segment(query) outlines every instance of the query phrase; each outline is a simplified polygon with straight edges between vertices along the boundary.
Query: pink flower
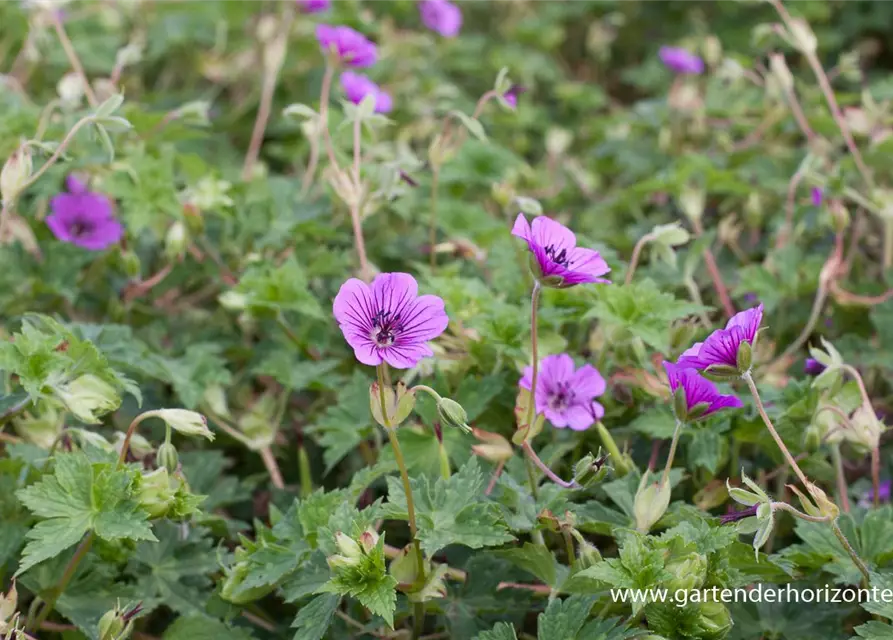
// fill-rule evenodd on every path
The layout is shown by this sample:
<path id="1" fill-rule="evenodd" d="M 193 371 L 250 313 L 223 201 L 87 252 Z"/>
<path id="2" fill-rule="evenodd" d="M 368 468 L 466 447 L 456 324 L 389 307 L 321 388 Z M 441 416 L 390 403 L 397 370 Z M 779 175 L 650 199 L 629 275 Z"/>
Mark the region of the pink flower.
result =
<path id="1" fill-rule="evenodd" d="M 600 278 L 611 270 L 597 251 L 576 246 L 576 238 L 574 233 L 559 223 L 545 216 L 540 216 L 534 219 L 532 225 L 528 223 L 523 214 L 518 214 L 512 230 L 512 234 L 525 240 L 536 262 L 542 284 L 564 288 L 585 283 L 610 283 L 610 280 Z"/>
<path id="2" fill-rule="evenodd" d="M 711 382 L 700 376 L 696 370 L 691 368 L 682 368 L 664 360 L 663 366 L 667 374 L 670 388 L 674 395 L 681 390 L 684 395 L 686 416 L 677 415 L 677 419 L 688 422 L 700 419 L 725 408 L 734 408 L 743 406 L 741 400 L 733 395 L 724 395 L 719 393 L 717 387 Z M 681 407 L 676 407 L 677 414 Z"/>
<path id="3" fill-rule="evenodd" d="M 357 68 L 373 66 L 377 60 L 377 47 L 362 34 L 347 26 L 333 26 L 321 24 L 317 26 L 316 33 L 317 39 L 324 53 L 334 52 L 344 64 Z"/>
<path id="4" fill-rule="evenodd" d="M 298 7 L 305 13 L 317 13 L 326 11 L 330 8 L 331 0 L 297 0 Z"/>
<path id="5" fill-rule="evenodd" d="M 669 68 L 677 73 L 697 75 L 702 73 L 704 69 L 704 62 L 700 57 L 682 48 L 676 47 L 664 46 L 659 49 L 659 56 L 662 62 Z"/>
<path id="6" fill-rule="evenodd" d="M 374 279 L 371 286 L 353 277 L 343 284 L 334 300 L 333 311 L 347 343 L 353 348 L 357 360 L 366 365 L 376 366 L 384 362 L 398 369 L 413 368 L 422 358 L 434 355 L 426 343 L 440 335 L 447 328 L 448 320 L 442 299 L 433 295 L 418 296 L 418 284 L 411 275 L 403 273 L 381 273 Z"/>
<path id="7" fill-rule="evenodd" d="M 703 370 L 715 365 L 729 366 L 737 369 L 737 355 L 741 344 L 746 341 L 752 345 L 762 320 L 763 310 L 763 303 L 756 307 L 740 312 L 731 318 L 724 329 L 715 331 L 702 343 L 696 343 L 682 354 L 677 363 L 679 367 Z"/>
<path id="8" fill-rule="evenodd" d="M 418 4 L 422 22 L 428 28 L 445 37 L 455 37 L 460 31 L 462 24 L 462 14 L 458 6 L 446 0 L 424 0 Z"/>
<path id="9" fill-rule="evenodd" d="M 602 395 L 606 389 L 605 380 L 595 368 L 587 364 L 576 370 L 572 357 L 567 354 L 547 356 L 540 363 L 537 378 L 537 387 L 534 394 L 536 414 L 542 414 L 557 428 L 569 427 L 576 431 L 585 430 L 604 415 L 604 407 L 592 398 Z M 532 367 L 527 366 L 519 383 L 523 389 L 531 390 Z"/>
<path id="10" fill-rule="evenodd" d="M 375 111 L 379 113 L 386 113 L 391 111 L 393 107 L 392 99 L 390 95 L 384 91 L 374 82 L 364 75 L 348 71 L 341 74 L 340 82 L 345 94 L 348 99 L 355 104 L 361 103 L 364 98 L 369 95 L 375 95 Z"/>
<path id="11" fill-rule="evenodd" d="M 53 213 L 46 218 L 46 223 L 57 239 L 90 250 L 97 251 L 119 242 L 124 232 L 123 227 L 114 216 L 111 202 L 105 195 L 87 191 L 86 186 L 71 174 L 65 181 L 70 193 L 60 193 L 49 201 Z"/>

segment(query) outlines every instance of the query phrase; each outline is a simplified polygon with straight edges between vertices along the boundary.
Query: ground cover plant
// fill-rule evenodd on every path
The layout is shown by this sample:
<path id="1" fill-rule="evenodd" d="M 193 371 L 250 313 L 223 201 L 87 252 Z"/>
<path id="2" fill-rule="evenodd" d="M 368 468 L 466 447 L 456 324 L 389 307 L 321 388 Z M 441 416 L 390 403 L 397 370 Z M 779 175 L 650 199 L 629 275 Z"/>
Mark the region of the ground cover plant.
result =
<path id="1" fill-rule="evenodd" d="M 278 2 L 30 2 L 0 4 L 0 639 L 189 640 L 396 638 L 521 640 L 893 638 L 893 515 L 887 418 L 893 403 L 893 189 L 889 26 L 893 4 L 881 2 L 498 2 L 303 0 Z"/>

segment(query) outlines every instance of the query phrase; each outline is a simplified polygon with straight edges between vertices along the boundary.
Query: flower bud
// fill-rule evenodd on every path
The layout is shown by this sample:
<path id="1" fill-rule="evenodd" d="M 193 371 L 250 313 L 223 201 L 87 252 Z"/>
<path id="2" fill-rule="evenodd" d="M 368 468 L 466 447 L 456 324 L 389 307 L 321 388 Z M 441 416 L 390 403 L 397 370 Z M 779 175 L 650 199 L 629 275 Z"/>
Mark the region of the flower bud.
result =
<path id="1" fill-rule="evenodd" d="M 118 408 L 121 400 L 115 389 L 108 383 L 93 374 L 85 374 L 66 384 L 54 389 L 56 396 L 75 417 L 85 423 L 95 424 L 100 422 L 99 417 Z"/>
<path id="2" fill-rule="evenodd" d="M 822 516 L 829 517 L 832 521 L 837 519 L 839 515 L 839 509 L 835 503 L 829 499 L 824 491 L 812 483 L 808 483 L 807 488 L 817 507 Z"/>
<path id="3" fill-rule="evenodd" d="M 27 441 L 43 449 L 49 449 L 54 444 L 61 433 L 64 425 L 64 420 L 58 408 L 51 403 L 41 402 L 35 411 L 30 411 L 16 416 L 12 421 L 13 428 L 17 434 Z"/>
<path id="4" fill-rule="evenodd" d="M 663 516 L 669 504 L 671 491 L 669 483 L 648 482 L 649 472 L 645 472 L 639 485 L 634 501 L 634 517 L 637 530 L 646 534 L 656 522 Z"/>
<path id="5" fill-rule="evenodd" d="M 599 482 L 606 477 L 609 468 L 607 464 L 608 455 L 600 455 L 597 459 L 589 453 L 577 462 L 575 466 L 574 479 L 577 484 L 584 488 L 588 488 Z"/>
<path id="6" fill-rule="evenodd" d="M 382 390 L 378 382 L 373 382 L 370 386 L 370 407 L 374 420 L 380 425 L 389 429 L 396 428 L 406 420 L 415 406 L 415 392 L 411 390 L 401 381 L 397 383 L 396 387 L 386 386 Z M 382 397 L 384 402 L 385 412 L 382 412 Z"/>
<path id="7" fill-rule="evenodd" d="M 127 277 L 133 280 L 139 279 L 141 275 L 141 262 L 139 257 L 133 250 L 123 250 L 120 255 L 120 263 L 123 270 Z"/>
<path id="8" fill-rule="evenodd" d="M 142 460 L 147 456 L 155 451 L 151 443 L 143 436 L 138 433 L 133 433 L 131 436 L 128 451 L 136 460 Z M 120 456 L 126 436 L 124 432 L 118 431 L 114 435 L 114 442 L 111 448 Z"/>
<path id="9" fill-rule="evenodd" d="M 4 632 L 8 623 L 13 617 L 17 608 L 17 593 L 15 581 L 13 581 L 9 591 L 4 594 L 0 594 L 0 632 Z"/>
<path id="10" fill-rule="evenodd" d="M 150 519 L 164 518 L 174 501 L 176 492 L 171 486 L 169 473 L 168 469 L 163 466 L 153 471 L 139 476 L 136 485 L 136 494 L 138 503 L 149 515 Z"/>
<path id="11" fill-rule="evenodd" d="M 770 70 L 774 77 L 785 90 L 789 91 L 793 89 L 794 83 L 793 77 L 785 61 L 784 55 L 780 54 L 770 54 L 769 58 L 770 62 Z"/>
<path id="12" fill-rule="evenodd" d="M 738 372 L 741 375 L 748 373 L 751 369 L 753 357 L 752 352 L 752 344 L 745 340 L 740 343 L 737 353 L 736 360 Z"/>
<path id="13" fill-rule="evenodd" d="M 378 544 L 379 540 L 379 535 L 375 530 L 370 528 L 363 532 L 359 539 L 359 544 L 367 555 L 373 551 Z"/>
<path id="14" fill-rule="evenodd" d="M 705 555 L 693 552 L 681 557 L 672 559 L 665 567 L 667 571 L 671 573 L 672 577 L 666 586 L 671 590 L 688 590 L 698 589 L 702 587 L 706 578 L 708 564 Z"/>
<path id="15" fill-rule="evenodd" d="M 578 561 L 581 569 L 586 569 L 602 561 L 602 557 L 597 547 L 596 547 L 584 539 L 578 544 Z"/>
<path id="16" fill-rule="evenodd" d="M 389 568 L 389 573 L 400 585 L 412 585 L 417 581 L 418 575 L 418 565 L 411 545 L 406 545 L 391 562 Z"/>
<path id="17" fill-rule="evenodd" d="M 570 131 L 561 128 L 553 127 L 548 130 L 546 136 L 546 150 L 549 155 L 555 157 L 563 155 L 570 146 L 573 141 L 573 135 Z"/>
<path id="18" fill-rule="evenodd" d="M 138 605 L 129 612 L 124 611 L 117 606 L 103 615 L 99 622 L 99 640 L 126 640 L 130 637 L 133 630 L 133 619 L 142 609 L 141 605 Z"/>
<path id="19" fill-rule="evenodd" d="M 248 301 L 248 296 L 232 289 L 221 294 L 218 298 L 218 302 L 226 309 L 232 311 L 242 311 L 247 307 Z"/>
<path id="20" fill-rule="evenodd" d="M 228 405 L 225 391 L 221 385 L 214 384 L 207 387 L 204 392 L 203 396 L 203 400 L 208 406 L 214 414 L 224 417 L 230 417 L 230 411 Z"/>
<path id="21" fill-rule="evenodd" d="M 436 565 L 432 571 L 430 566 L 426 573 L 426 578 L 425 583 L 421 589 L 411 591 L 407 593 L 407 597 L 410 602 L 425 602 L 436 599 L 441 599 L 446 597 L 447 593 L 445 578 L 448 567 L 445 565 Z"/>
<path id="22" fill-rule="evenodd" d="M 182 259 L 189 244 L 189 234 L 184 222 L 178 220 L 169 228 L 165 237 L 165 246 L 164 248 L 165 254 L 169 260 L 178 260 Z"/>
<path id="23" fill-rule="evenodd" d="M 8 159 L 0 172 L 0 202 L 11 205 L 17 198 L 32 174 L 33 165 L 29 147 L 23 146 L 17 149 Z"/>
<path id="24" fill-rule="evenodd" d="M 885 430 L 885 426 L 877 417 L 873 409 L 869 406 L 862 405 L 850 416 L 850 421 L 853 428 L 844 431 L 844 438 L 858 449 L 866 453 L 878 447 L 881 435 Z"/>
<path id="25" fill-rule="evenodd" d="M 178 453 L 174 445 L 168 442 L 166 442 L 159 446 L 156 455 L 156 464 L 166 469 L 168 472 L 173 473 L 177 472 L 179 464 Z"/>
<path id="26" fill-rule="evenodd" d="M 445 425 L 459 428 L 467 433 L 471 433 L 471 428 L 466 424 L 467 420 L 467 414 L 463 407 L 457 402 L 449 398 L 442 398 L 438 403 L 438 413 L 442 421 Z"/>
<path id="27" fill-rule="evenodd" d="M 473 428 L 472 432 L 476 438 L 482 442 L 482 444 L 472 445 L 471 449 L 473 453 L 491 462 L 496 463 L 505 462 L 513 457 L 514 453 L 511 443 L 505 438 L 499 434 L 486 431 L 477 428 Z"/>
<path id="28" fill-rule="evenodd" d="M 85 93 L 85 88 L 81 76 L 74 72 L 69 72 L 63 76 L 58 82 L 56 88 L 60 101 L 65 108 L 73 110 L 81 106 Z"/>
<path id="29" fill-rule="evenodd" d="M 734 623 L 727 608 L 723 603 L 714 601 L 710 601 L 697 604 L 699 615 L 695 626 L 696 629 L 694 637 L 709 639 L 717 639 L 725 638 Z"/>
<path id="30" fill-rule="evenodd" d="M 792 40 L 792 44 L 804 53 L 814 53 L 817 49 L 817 40 L 808 23 L 804 20 L 797 18 L 792 18 L 788 27 Z"/>
<path id="31" fill-rule="evenodd" d="M 340 552 L 346 557 L 350 559 L 358 559 L 363 556 L 363 552 L 359 544 L 349 536 L 340 531 L 335 534 L 335 542 Z"/>
<path id="32" fill-rule="evenodd" d="M 211 441 L 214 441 L 214 435 L 208 427 L 206 418 L 202 415 L 196 412 L 183 409 L 161 409 L 148 412 L 164 421 L 174 430 L 185 435 L 192 436 L 199 436 L 204 437 Z"/>
<path id="33" fill-rule="evenodd" d="M 249 587 L 243 586 L 253 569 L 253 565 L 246 560 L 239 560 L 234 566 L 225 570 L 226 574 L 222 584 L 220 594 L 223 599 L 234 604 L 241 605 L 257 600 L 268 594 L 275 588 L 275 584 L 266 584 L 261 586 Z M 237 547 L 236 554 L 237 558 L 245 554 L 245 550 Z"/>
<path id="34" fill-rule="evenodd" d="M 720 64 L 723 55 L 722 46 L 720 39 L 713 35 L 709 35 L 705 39 L 703 47 L 704 58 L 708 65 L 713 66 Z"/>
<path id="35" fill-rule="evenodd" d="M 690 185 L 683 187 L 679 195 L 678 200 L 679 205 L 686 217 L 693 222 L 701 219 L 704 211 L 706 195 L 703 189 Z"/>

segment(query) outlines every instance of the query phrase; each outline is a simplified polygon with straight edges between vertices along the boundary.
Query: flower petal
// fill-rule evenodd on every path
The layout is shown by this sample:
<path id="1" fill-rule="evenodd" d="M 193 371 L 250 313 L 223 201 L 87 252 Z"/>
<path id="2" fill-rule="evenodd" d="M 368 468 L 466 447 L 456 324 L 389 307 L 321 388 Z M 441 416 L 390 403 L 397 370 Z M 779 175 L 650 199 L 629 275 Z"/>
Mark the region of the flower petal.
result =
<path id="1" fill-rule="evenodd" d="M 565 410 L 565 416 L 568 426 L 575 431 L 582 431 L 587 429 L 594 424 L 595 418 L 589 409 L 583 405 L 574 405 Z"/>
<path id="2" fill-rule="evenodd" d="M 425 342 L 439 336 L 447 328 L 449 321 L 448 317 L 444 310 L 444 302 L 440 297 L 433 295 L 426 295 L 418 298 L 396 311 L 400 314 L 403 327 L 397 336 L 397 344 L 401 346 L 411 344 Z"/>
<path id="3" fill-rule="evenodd" d="M 395 345 L 385 348 L 379 350 L 383 359 L 391 366 L 397 369 L 408 369 L 416 366 L 422 358 L 434 356 L 433 351 L 424 343 L 419 344 Z"/>
<path id="4" fill-rule="evenodd" d="M 513 227 L 511 233 L 514 236 L 519 237 L 529 242 L 531 238 L 531 228 L 523 213 L 519 213 L 516 219 Z"/>
<path id="5" fill-rule="evenodd" d="M 393 314 L 399 313 L 418 296 L 418 286 L 414 277 L 409 274 L 399 273 L 381 273 L 372 281 L 371 290 L 374 303 L 375 312 L 389 312 Z"/>
<path id="6" fill-rule="evenodd" d="M 552 246 L 558 249 L 565 249 L 569 251 L 576 246 L 576 238 L 574 234 L 570 229 L 546 216 L 540 216 L 535 218 L 531 226 L 531 234 L 534 242 L 539 245 L 545 248 Z"/>
<path id="7" fill-rule="evenodd" d="M 573 374 L 572 378 L 571 387 L 575 395 L 586 398 L 588 400 L 596 396 L 602 395 L 606 389 L 606 382 L 598 370 L 590 365 L 584 365 Z"/>

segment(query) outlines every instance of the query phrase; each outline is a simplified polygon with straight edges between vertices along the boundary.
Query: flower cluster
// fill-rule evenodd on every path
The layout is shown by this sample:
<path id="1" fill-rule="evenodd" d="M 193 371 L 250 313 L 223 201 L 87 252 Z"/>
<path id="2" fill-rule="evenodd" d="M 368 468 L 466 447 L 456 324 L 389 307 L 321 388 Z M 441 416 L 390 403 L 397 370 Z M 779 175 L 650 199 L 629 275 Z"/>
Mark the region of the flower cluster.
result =
<path id="1" fill-rule="evenodd" d="M 357 68 L 373 67 L 378 58 L 377 46 L 362 34 L 349 27 L 323 25 L 317 25 L 316 35 L 323 53 L 330 54 L 342 65 Z M 346 71 L 341 74 L 340 82 L 346 98 L 355 104 L 359 104 L 368 96 L 374 96 L 376 112 L 382 113 L 389 112 L 392 108 L 392 98 L 367 76 L 350 71 Z"/>

